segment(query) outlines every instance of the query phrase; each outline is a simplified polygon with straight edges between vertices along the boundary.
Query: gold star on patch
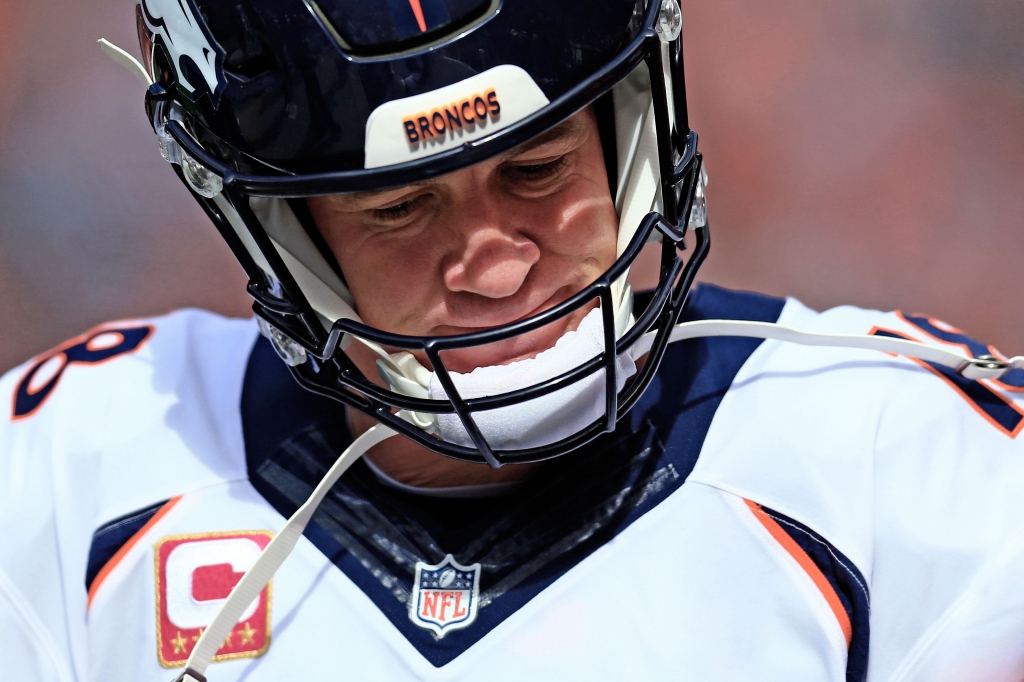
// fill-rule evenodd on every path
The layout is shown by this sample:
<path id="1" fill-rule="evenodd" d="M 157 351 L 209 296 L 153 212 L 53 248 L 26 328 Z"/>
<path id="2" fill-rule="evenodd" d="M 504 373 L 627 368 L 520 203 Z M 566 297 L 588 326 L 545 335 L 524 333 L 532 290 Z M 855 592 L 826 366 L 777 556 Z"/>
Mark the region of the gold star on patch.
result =
<path id="1" fill-rule="evenodd" d="M 233 632 L 229 632 L 221 646 L 231 646 L 231 639 Z M 198 635 L 195 635 L 191 638 L 193 642 L 197 642 L 202 636 L 206 628 L 200 628 Z M 180 638 L 180 632 L 179 635 Z"/>
<path id="2" fill-rule="evenodd" d="M 182 635 L 180 631 L 177 631 L 176 637 L 170 640 L 175 654 L 185 654 L 185 647 L 187 642 Z"/>
<path id="3" fill-rule="evenodd" d="M 244 628 L 237 633 L 241 636 L 241 645 L 252 644 L 255 642 L 254 638 L 257 633 L 258 635 L 258 630 L 251 628 L 249 623 L 247 620 L 244 624 Z"/>

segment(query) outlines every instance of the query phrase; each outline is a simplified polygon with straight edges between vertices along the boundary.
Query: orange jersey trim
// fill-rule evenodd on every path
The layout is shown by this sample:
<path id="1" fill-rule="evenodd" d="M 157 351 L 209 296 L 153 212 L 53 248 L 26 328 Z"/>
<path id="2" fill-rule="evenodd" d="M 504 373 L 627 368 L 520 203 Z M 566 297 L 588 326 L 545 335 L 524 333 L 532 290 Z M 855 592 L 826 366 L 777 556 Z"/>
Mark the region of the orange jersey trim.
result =
<path id="1" fill-rule="evenodd" d="M 852 628 L 849 615 L 839 598 L 835 590 L 818 567 L 807 554 L 779 524 L 776 520 L 766 513 L 757 503 L 744 499 L 744 501 L 755 517 L 765 528 L 774 539 L 791 555 L 810 578 L 825 599 L 837 620 L 843 634 L 848 648 L 852 639 Z"/>
<path id="2" fill-rule="evenodd" d="M 1012 431 L 998 422 L 989 414 L 982 409 L 977 403 L 954 382 L 950 380 L 947 376 L 927 362 L 911 356 L 905 357 L 928 371 L 940 379 L 953 389 L 975 412 L 997 429 L 1012 439 L 1016 438 L 1024 429 L 1024 420 L 1023 418 Z M 979 385 L 985 387 L 995 398 L 999 400 L 1012 410 L 1024 417 L 1024 411 L 1013 400 L 1009 399 L 983 382 L 985 380 L 978 380 Z M 880 331 L 905 340 L 917 341 L 919 340 L 903 332 L 882 327 L 874 326 L 869 333 L 873 335 Z M 951 343 L 936 339 L 938 341 L 946 345 L 959 346 L 965 350 L 968 356 L 972 356 L 970 350 L 966 345 Z M 1002 384 L 997 380 L 993 380 L 1003 388 L 1009 388 L 1016 391 L 1022 390 Z"/>
<path id="3" fill-rule="evenodd" d="M 939 338 L 910 320 L 900 311 L 894 311 L 897 316 L 908 325 L 921 332 L 927 337 L 943 345 L 959 347 L 969 357 L 975 357 L 968 345 Z M 932 325 L 941 329 L 945 327 L 951 333 L 967 337 L 967 333 L 940 320 L 921 314 L 911 316 L 918 317 L 925 317 Z M 1002 390 L 1017 393 L 1024 392 L 1024 387 L 1013 386 L 1005 383 L 998 379 L 988 380 Z M 993 346 L 989 344 L 981 344 L 985 345 L 990 354 L 1006 362 L 1009 358 Z"/>
<path id="4" fill-rule="evenodd" d="M 143 536 L 179 502 L 182 496 L 181 495 L 172 498 L 166 503 L 119 549 L 103 567 L 97 575 L 88 591 L 87 604 L 87 611 L 91 606 L 92 602 L 99 588 L 111 572 Z"/>

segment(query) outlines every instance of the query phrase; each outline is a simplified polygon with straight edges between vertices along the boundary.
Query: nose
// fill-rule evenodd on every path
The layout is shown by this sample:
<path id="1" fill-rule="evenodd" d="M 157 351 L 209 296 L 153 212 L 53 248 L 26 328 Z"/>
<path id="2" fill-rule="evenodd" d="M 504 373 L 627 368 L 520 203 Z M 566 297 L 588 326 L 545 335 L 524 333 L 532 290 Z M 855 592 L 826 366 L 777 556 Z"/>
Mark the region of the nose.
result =
<path id="1" fill-rule="evenodd" d="M 513 228 L 502 225 L 502 219 L 509 220 L 512 216 L 500 216 L 498 211 L 481 211 L 483 207 L 478 205 L 476 209 L 463 216 L 463 229 L 459 230 L 461 246 L 447 258 L 443 265 L 444 283 L 450 291 L 474 293 L 489 298 L 504 298 L 515 294 L 523 284 L 532 267 L 540 259 L 540 248 L 533 240 Z"/>

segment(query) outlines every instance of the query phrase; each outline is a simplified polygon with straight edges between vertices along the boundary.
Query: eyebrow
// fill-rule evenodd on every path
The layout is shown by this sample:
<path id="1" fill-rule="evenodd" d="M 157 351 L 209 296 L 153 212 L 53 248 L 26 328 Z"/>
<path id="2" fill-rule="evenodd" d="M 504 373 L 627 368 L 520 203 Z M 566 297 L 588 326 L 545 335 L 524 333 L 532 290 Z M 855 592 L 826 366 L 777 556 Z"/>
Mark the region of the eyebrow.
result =
<path id="1" fill-rule="evenodd" d="M 582 132 L 585 126 L 577 117 L 573 116 L 551 129 L 519 145 L 503 155 L 506 158 L 511 158 L 525 153 L 543 145 L 573 137 L 578 137 Z"/>
<path id="2" fill-rule="evenodd" d="M 501 159 L 509 159 L 526 153 L 544 145 L 579 136 L 585 125 L 579 121 L 577 117 L 573 116 L 553 128 L 546 131 L 500 155 Z M 412 184 L 405 186 L 360 192 L 344 195 L 352 201 L 357 202 L 369 201 L 381 195 L 398 190 L 409 190 L 431 183 L 427 181 Z"/>

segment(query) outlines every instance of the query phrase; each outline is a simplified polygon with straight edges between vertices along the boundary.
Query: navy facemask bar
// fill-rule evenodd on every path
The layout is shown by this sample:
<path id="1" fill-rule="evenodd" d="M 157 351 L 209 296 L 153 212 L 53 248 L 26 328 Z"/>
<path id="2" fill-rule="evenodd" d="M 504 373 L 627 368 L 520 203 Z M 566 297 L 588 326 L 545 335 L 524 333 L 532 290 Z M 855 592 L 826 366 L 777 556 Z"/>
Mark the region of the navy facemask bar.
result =
<path id="1" fill-rule="evenodd" d="M 223 178 L 223 196 L 238 214 L 275 276 L 271 278 L 255 261 L 214 200 L 194 194 L 227 241 L 250 278 L 249 293 L 255 298 L 254 312 L 305 349 L 311 358 L 291 370 L 305 388 L 334 398 L 377 419 L 438 454 L 497 467 L 507 463 L 536 462 L 566 453 L 615 428 L 615 424 L 634 405 L 654 376 L 697 271 L 710 246 L 706 227 L 696 232 L 696 248 L 685 263 L 679 256 L 702 165 L 695 133 L 689 130 L 685 100 L 681 37 L 666 47 L 653 28 L 660 3 L 650 4 L 643 32 L 612 62 L 553 103 L 520 122 L 484 138 L 423 159 L 379 169 L 316 174 L 255 176 L 237 173 L 204 149 L 186 130 L 183 121 L 169 119 L 169 98 L 157 84 L 147 92 L 147 107 L 155 126 L 162 125 L 187 154 Z M 610 90 L 643 61 L 650 72 L 664 212 L 648 214 L 615 264 L 592 284 L 562 304 L 528 319 L 491 330 L 450 337 L 414 337 L 385 333 L 349 319 L 338 320 L 328 332 L 302 292 L 247 200 L 252 196 L 291 198 L 360 191 L 410 184 L 462 168 L 512 148 L 549 129 Z M 536 385 L 494 396 L 462 399 L 439 355 L 444 351 L 487 344 L 532 331 L 574 312 L 596 298 L 602 302 L 605 352 L 568 372 Z M 602 369 L 605 373 L 605 415 L 577 433 L 552 444 L 526 449 L 493 451 L 474 423 L 472 413 L 522 402 L 551 393 Z M 401 395 L 370 382 L 336 346 L 345 333 L 388 347 L 426 353 L 449 400 L 430 400 Z M 624 275 L 655 230 L 662 240 L 662 260 L 659 284 L 652 302 L 632 327 L 616 343 L 611 284 Z M 393 413 L 398 409 L 427 413 L 457 413 L 475 447 L 462 446 L 435 438 Z M 617 389 L 615 357 L 652 329 L 657 332 L 646 362 L 620 393 Z M 667 87 L 663 72 L 672 74 L 675 126 L 670 123 Z"/>

